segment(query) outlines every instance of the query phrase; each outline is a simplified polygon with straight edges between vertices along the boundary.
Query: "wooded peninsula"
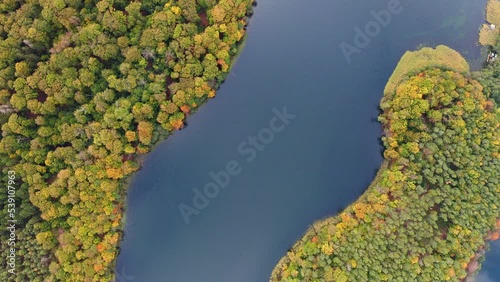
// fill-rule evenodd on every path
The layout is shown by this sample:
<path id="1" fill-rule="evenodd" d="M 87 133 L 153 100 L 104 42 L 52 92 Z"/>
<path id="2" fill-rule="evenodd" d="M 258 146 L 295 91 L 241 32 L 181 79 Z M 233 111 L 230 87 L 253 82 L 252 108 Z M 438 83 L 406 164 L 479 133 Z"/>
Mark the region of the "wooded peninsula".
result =
<path id="1" fill-rule="evenodd" d="M 465 59 L 457 52 L 445 46 L 426 48 L 404 54 L 387 84 L 380 105 L 382 113 L 379 118 L 383 128 L 384 161 L 374 180 L 362 196 L 338 215 L 314 223 L 305 234 L 278 263 L 271 275 L 271 281 L 308 282 L 388 281 L 465 281 L 478 271 L 489 241 L 499 239 L 500 233 L 500 110 L 497 106 L 500 101 L 500 62 L 492 62 L 480 71 L 471 73 Z M 489 53 L 500 53 L 500 32 L 494 25 L 500 26 L 500 1 L 490 0 L 487 7 L 488 24 L 482 27 L 480 41 L 490 48 Z"/>

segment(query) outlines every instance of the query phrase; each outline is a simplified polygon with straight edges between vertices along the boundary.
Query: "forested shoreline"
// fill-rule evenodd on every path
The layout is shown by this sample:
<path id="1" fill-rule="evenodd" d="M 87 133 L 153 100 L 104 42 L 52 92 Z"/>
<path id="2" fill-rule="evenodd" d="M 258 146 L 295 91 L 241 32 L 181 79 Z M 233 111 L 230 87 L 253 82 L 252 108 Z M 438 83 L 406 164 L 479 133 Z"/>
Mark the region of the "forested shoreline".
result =
<path id="1" fill-rule="evenodd" d="M 16 276 L 8 274 L 8 259 L 1 262 L 0 281 L 113 281 L 116 257 L 123 234 L 125 196 L 128 178 L 140 168 L 139 157 L 152 150 L 153 146 L 184 126 L 186 117 L 212 97 L 227 75 L 244 38 L 253 0 L 151 0 L 136 2 L 119 0 L 87 1 L 65 0 L 7 0 L 0 3 L 0 156 L 3 183 L 6 187 L 14 171 L 15 210 L 11 211 L 6 193 L 0 194 L 1 218 L 6 219 L 13 215 L 16 220 Z M 365 194 L 338 216 L 316 223 L 279 263 L 272 275 L 271 281 L 461 281 L 477 270 L 482 249 L 487 241 L 498 238 L 500 225 L 499 140 L 500 63 L 496 62 L 475 73 L 470 73 L 465 61 L 457 52 L 444 47 L 407 54 L 396 75 L 389 82 L 381 107 L 384 111 L 380 118 L 384 128 L 385 161 L 376 178 Z M 6 221 L 2 219 L 0 236 L 2 257 L 8 257 L 11 246 L 6 244 L 10 235 Z M 483 29 L 484 42 L 490 44 L 492 50 L 500 51 L 498 35 L 494 43 L 490 31 Z M 498 0 L 490 0 L 489 9 L 496 12 Z M 490 13 L 490 22 L 499 19 Z M 419 232 L 428 229 L 431 233 Z"/>
<path id="2" fill-rule="evenodd" d="M 380 105 L 382 113 L 378 118 L 383 127 L 384 161 L 374 180 L 362 196 L 338 215 L 314 223 L 300 240 L 296 242 L 274 268 L 270 281 L 448 281 L 468 281 L 478 272 L 489 241 L 500 239 L 500 124 L 500 62 L 489 63 L 480 71 L 470 73 L 468 64 L 459 53 L 445 46 L 439 46 L 435 49 L 427 48 L 404 54 L 386 85 Z M 500 1 L 489 0 L 486 10 L 487 25 L 482 26 L 479 41 L 493 52 L 500 53 L 500 31 L 490 27 L 500 26 Z"/>
<path id="3" fill-rule="evenodd" d="M 486 241 L 499 238 L 500 228 L 500 138 L 499 134 L 500 114 L 493 100 L 482 94 L 483 86 L 464 72 L 461 63 L 454 60 L 447 63 L 439 63 L 438 58 L 453 58 L 452 49 L 440 47 L 432 51 L 428 49 L 405 54 L 397 68 L 409 71 L 403 74 L 406 78 L 395 88 L 388 88 L 381 102 L 382 113 L 379 118 L 384 130 L 383 138 L 385 162 L 374 181 L 363 196 L 337 216 L 315 223 L 278 264 L 271 275 L 272 281 L 461 281 L 478 270 L 480 255 L 476 253 L 485 247 Z M 388 84 L 399 81 L 400 74 L 395 71 Z M 453 66 L 456 68 L 434 68 L 434 64 Z M 418 70 L 427 63 L 432 66 Z"/>
<path id="4" fill-rule="evenodd" d="M 116 0 L 90 1 L 28 1 L 3 1 L 0 5 L 0 123 L 2 130 L 0 145 L 0 166 L 5 177 L 10 170 L 16 173 L 15 212 L 8 211 L 6 193 L 0 195 L 1 217 L 6 220 L 12 213 L 16 219 L 16 276 L 7 273 L 7 260 L 2 260 L 0 276 L 1 281 L 113 281 L 114 266 L 122 234 L 126 179 L 140 168 L 137 157 L 150 151 L 154 145 L 185 125 L 185 118 L 208 99 L 213 97 L 226 76 L 244 38 L 248 18 L 252 12 L 253 0 L 155 0 L 136 2 Z M 9 234 L 6 221 L 1 220 L 2 257 L 7 257 L 11 247 L 6 244 Z M 7 176 L 1 181 L 7 186 Z"/>

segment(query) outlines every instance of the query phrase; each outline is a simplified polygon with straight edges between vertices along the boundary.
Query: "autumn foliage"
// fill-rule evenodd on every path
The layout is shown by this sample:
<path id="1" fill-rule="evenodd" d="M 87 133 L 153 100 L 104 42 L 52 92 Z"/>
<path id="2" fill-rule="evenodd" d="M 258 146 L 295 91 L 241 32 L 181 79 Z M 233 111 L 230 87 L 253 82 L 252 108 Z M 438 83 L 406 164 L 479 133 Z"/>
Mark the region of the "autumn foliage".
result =
<path id="1" fill-rule="evenodd" d="M 17 235 L 19 239 L 16 281 L 112 281 L 119 240 L 122 233 L 122 217 L 126 187 L 125 179 L 139 169 L 138 154 L 147 153 L 157 143 L 184 126 L 186 115 L 213 96 L 225 77 L 240 45 L 251 9 L 252 0 L 197 1 L 193 0 L 125 1 L 121 0 L 81 1 L 0 1 L 0 125 L 3 133 L 0 142 L 0 165 L 5 176 L 7 170 L 15 170 L 19 176 L 17 197 L 19 201 Z M 5 193 L 1 193 L 0 200 L 2 218 L 7 218 Z M 7 242 L 6 220 L 0 222 L 2 242 Z M 8 281 L 7 272 L 1 271 L 0 281 Z M 1 244 L 2 253 L 8 252 L 8 244 Z M 1 260 L 2 269 L 7 269 L 6 260 Z"/>
<path id="2" fill-rule="evenodd" d="M 386 94 L 381 104 L 383 112 L 379 117 L 384 129 L 382 140 L 385 146 L 385 162 L 374 181 L 363 196 L 337 216 L 315 223 L 305 235 L 279 263 L 272 273 L 271 281 L 461 281 L 479 269 L 481 252 L 488 240 L 499 239 L 498 227 L 500 215 L 500 117 L 482 92 L 483 88 L 478 82 L 457 72 L 431 68 L 416 74 L 397 86 L 394 94 Z"/>

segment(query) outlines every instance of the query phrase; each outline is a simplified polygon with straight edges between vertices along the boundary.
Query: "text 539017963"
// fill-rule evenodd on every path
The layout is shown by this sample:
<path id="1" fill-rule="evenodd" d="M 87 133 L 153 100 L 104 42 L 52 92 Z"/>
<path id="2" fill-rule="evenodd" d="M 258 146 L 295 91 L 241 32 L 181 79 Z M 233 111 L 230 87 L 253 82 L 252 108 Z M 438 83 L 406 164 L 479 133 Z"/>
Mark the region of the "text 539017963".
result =
<path id="1" fill-rule="evenodd" d="M 16 241 L 16 204 L 16 198 L 15 200 L 16 192 L 16 175 L 15 171 L 8 171 L 7 178 L 7 226 L 7 230 L 9 231 L 9 235 L 7 244 L 9 247 L 9 251 L 7 257 L 7 271 L 15 276 L 16 260 L 16 247 L 15 249 Z"/>

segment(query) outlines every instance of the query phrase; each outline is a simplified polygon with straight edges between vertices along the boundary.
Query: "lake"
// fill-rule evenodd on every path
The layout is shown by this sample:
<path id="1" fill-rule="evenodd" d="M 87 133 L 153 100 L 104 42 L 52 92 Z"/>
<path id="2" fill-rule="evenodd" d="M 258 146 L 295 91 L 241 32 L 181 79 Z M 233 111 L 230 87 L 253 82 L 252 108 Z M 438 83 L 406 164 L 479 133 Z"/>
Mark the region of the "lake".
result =
<path id="1" fill-rule="evenodd" d="M 500 258 L 500 241 L 499 240 L 492 242 L 490 246 L 490 250 L 486 254 L 486 260 L 483 262 L 482 267 L 477 277 L 475 282 L 496 282 L 500 281 L 500 270 L 499 266 Z"/>
<path id="2" fill-rule="evenodd" d="M 165 282 L 266 282 L 276 263 L 315 220 L 334 214 L 358 198 L 370 183 L 382 161 L 380 139 L 381 127 L 376 121 L 379 101 L 388 78 L 404 51 L 422 44 L 430 46 L 445 44 L 461 52 L 474 66 L 479 66 L 480 52 L 476 43 L 486 0 L 475 1 L 459 0 L 402 0 L 397 10 L 379 29 L 368 30 L 372 36 L 362 46 L 355 43 L 356 27 L 364 29 L 378 11 L 387 10 L 389 1 L 273 0 L 260 0 L 250 23 L 246 45 L 226 81 L 213 99 L 188 119 L 188 127 L 172 135 L 147 156 L 142 170 L 136 174 L 129 189 L 125 234 L 117 264 L 118 281 Z M 356 52 L 346 56 L 340 47 L 342 42 L 356 48 Z M 203 191 L 205 185 L 213 198 L 201 198 L 196 191 Z M 214 188 L 213 174 L 225 187 L 218 190 Z"/>

